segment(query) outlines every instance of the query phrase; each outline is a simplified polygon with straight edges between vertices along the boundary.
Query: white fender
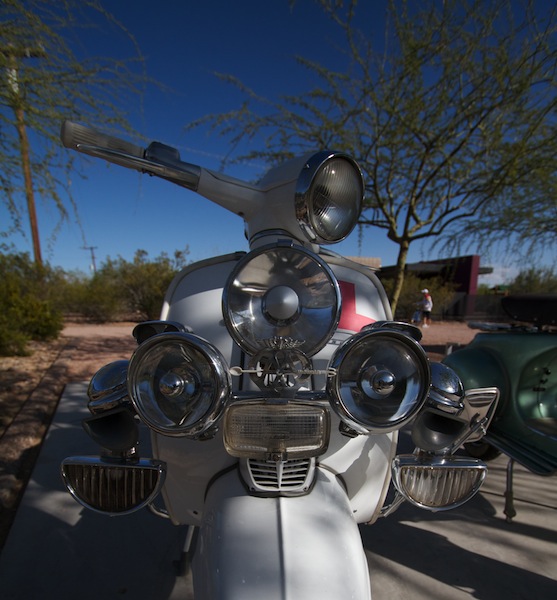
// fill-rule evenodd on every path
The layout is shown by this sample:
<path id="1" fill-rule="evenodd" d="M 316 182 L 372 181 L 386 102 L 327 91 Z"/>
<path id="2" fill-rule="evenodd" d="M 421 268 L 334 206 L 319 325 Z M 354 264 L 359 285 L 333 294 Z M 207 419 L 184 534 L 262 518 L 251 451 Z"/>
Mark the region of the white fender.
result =
<path id="1" fill-rule="evenodd" d="M 193 563 L 194 589 L 195 597 L 207 600 L 325 600 L 351 599 L 364 600 L 371 598 L 369 572 L 358 527 L 353 517 L 345 491 L 332 473 L 318 468 L 317 480 L 310 494 L 299 497 L 260 498 L 248 495 L 237 471 L 229 472 L 215 481 L 208 491 L 203 519 Z"/>

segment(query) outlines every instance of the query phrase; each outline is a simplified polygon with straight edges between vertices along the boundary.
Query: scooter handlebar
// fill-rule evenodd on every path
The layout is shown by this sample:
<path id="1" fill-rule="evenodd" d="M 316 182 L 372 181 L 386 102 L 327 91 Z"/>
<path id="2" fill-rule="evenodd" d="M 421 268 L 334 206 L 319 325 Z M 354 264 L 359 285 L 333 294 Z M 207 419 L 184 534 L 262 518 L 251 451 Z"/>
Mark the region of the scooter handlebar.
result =
<path id="1" fill-rule="evenodd" d="M 85 146 L 98 147 L 140 158 L 144 158 L 146 149 L 126 141 L 106 134 L 92 128 L 69 121 L 64 121 L 61 130 L 61 139 L 64 146 L 74 150 L 78 150 L 80 146 Z"/>
<path id="2" fill-rule="evenodd" d="M 100 158 L 121 166 L 160 177 L 193 191 L 197 191 L 200 176 L 202 171 L 201 167 L 181 161 L 178 150 L 158 142 L 152 142 L 146 149 L 121 139 L 100 132 L 92 128 L 69 121 L 65 121 L 62 126 L 61 133 L 61 139 L 64 146 L 70 149 L 95 157 Z"/>

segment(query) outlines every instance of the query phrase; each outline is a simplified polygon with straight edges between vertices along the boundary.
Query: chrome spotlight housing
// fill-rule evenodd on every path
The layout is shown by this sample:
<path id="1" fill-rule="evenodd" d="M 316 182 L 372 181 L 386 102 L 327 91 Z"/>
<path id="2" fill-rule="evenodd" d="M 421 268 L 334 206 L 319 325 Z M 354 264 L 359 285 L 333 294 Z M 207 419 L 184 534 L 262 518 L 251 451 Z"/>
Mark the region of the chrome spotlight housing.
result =
<path id="1" fill-rule="evenodd" d="M 303 232 L 311 242 L 322 244 L 336 243 L 346 238 L 356 225 L 362 209 L 364 193 L 364 183 L 362 174 L 358 165 L 350 156 L 337 152 L 323 151 L 312 156 L 307 162 L 298 179 L 296 187 L 296 217 Z"/>
<path id="2" fill-rule="evenodd" d="M 449 510 L 465 503 L 479 491 L 487 473 L 487 468 L 485 464 L 478 460 L 459 457 L 449 457 L 426 455 L 399 455 L 394 458 L 392 466 L 393 482 L 398 492 L 408 501 L 417 507 L 433 511 Z"/>
<path id="3" fill-rule="evenodd" d="M 134 407 L 141 419 L 156 432 L 171 436 L 183 436 L 196 439 L 206 434 L 220 418 L 231 392 L 231 378 L 224 359 L 221 354 L 212 344 L 192 333 L 160 333 L 149 338 L 138 347 L 131 358 L 128 370 L 128 393 Z"/>
<path id="4" fill-rule="evenodd" d="M 228 330 L 238 345 L 251 356 L 266 348 L 295 348 L 309 357 L 325 346 L 337 325 L 340 317 L 341 296 L 338 283 L 329 266 L 318 255 L 290 242 L 279 242 L 252 251 L 240 260 L 230 275 L 223 292 L 223 314 Z"/>
<path id="5" fill-rule="evenodd" d="M 385 433 L 398 429 L 415 416 L 425 403 L 430 387 L 430 369 L 425 351 L 415 339 L 394 326 L 390 330 L 385 323 L 380 323 L 377 327 L 369 326 L 343 343 L 335 352 L 329 365 L 330 376 L 327 381 L 327 388 L 333 408 L 346 425 L 358 433 L 365 434 L 374 432 Z"/>
<path id="6" fill-rule="evenodd" d="M 464 411 L 464 398 L 465 394 L 462 382 L 454 370 L 442 363 L 436 362 L 430 365 L 432 377 L 428 401 L 428 405 L 437 410 L 449 414 L 458 416 Z"/>
<path id="7" fill-rule="evenodd" d="M 128 397 L 127 382 L 127 373 L 129 361 L 125 360 L 118 360 L 110 363 L 104 366 L 94 374 L 89 384 L 87 394 L 89 399 L 88 406 L 91 413 L 97 414 L 112 410 L 124 406 L 130 406 L 130 401 Z"/>
<path id="8" fill-rule="evenodd" d="M 442 363 L 435 362 L 430 365 L 432 378 L 431 385 L 425 406 L 415 420 L 412 427 L 412 439 L 416 446 L 422 450 L 438 454 L 453 454 L 453 444 L 470 430 L 470 419 L 460 417 L 466 407 L 464 401 L 465 393 L 461 382 L 457 374 L 450 368 Z"/>

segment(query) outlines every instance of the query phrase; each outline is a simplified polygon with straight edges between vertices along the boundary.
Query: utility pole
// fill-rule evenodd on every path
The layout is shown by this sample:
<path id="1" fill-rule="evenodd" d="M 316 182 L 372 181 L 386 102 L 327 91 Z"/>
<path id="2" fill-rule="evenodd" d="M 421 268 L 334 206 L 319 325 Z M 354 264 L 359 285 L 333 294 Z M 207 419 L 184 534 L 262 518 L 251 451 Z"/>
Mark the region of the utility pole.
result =
<path id="1" fill-rule="evenodd" d="M 91 256 L 93 273 L 96 274 L 96 259 L 94 251 L 98 247 L 89 246 L 85 246 L 81 249 L 88 250 L 91 252 Z"/>
<path id="2" fill-rule="evenodd" d="M 19 137 L 26 198 L 29 217 L 35 262 L 39 267 L 43 266 L 41 251 L 33 187 L 30 154 L 30 148 L 26 129 L 22 95 L 20 92 L 18 72 L 18 59 L 45 57 L 45 50 L 39 47 L 35 49 L 26 47 L 18 48 L 10 44 L 4 48 L 0 48 L 0 53 L 7 57 L 7 80 L 11 95 L 11 103 L 16 119 L 16 127 Z"/>

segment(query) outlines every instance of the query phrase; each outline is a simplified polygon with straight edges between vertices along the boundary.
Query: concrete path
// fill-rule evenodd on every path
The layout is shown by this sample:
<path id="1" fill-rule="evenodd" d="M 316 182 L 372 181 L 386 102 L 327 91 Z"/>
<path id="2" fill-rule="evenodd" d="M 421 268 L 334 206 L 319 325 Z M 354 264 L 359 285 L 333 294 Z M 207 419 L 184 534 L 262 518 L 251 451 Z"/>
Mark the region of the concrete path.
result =
<path id="1" fill-rule="evenodd" d="M 145 510 L 126 517 L 109 518 L 81 508 L 65 491 L 59 475 L 59 462 L 68 455 L 96 454 L 96 448 L 82 431 L 80 421 L 86 415 L 85 384 L 70 384 L 66 388 L 0 559 L 0 597 L 4 600 L 61 600 L 77 598 L 84 600 L 127 598 L 137 600 L 188 599 L 193 597 L 190 578 L 177 576 L 172 562 L 179 557 L 186 528 L 176 527 Z M 515 504 L 518 514 L 513 523 L 507 523 L 503 514 L 506 460 L 500 458 L 493 462 L 482 493 L 462 508 L 444 513 L 431 514 L 405 505 L 387 519 L 361 529 L 371 570 L 374 600 L 455 600 L 475 598 L 486 600 L 549 600 L 557 597 L 557 477 L 540 478 L 517 467 L 515 478 Z"/>
<path id="2" fill-rule="evenodd" d="M 69 384 L 65 390 L 0 558 L 0 599 L 5 600 L 63 600 L 70 599 L 89 600 L 122 599 L 153 600 L 167 598 L 192 598 L 191 581 L 177 576 L 173 563 L 180 555 L 186 528 L 176 527 L 146 510 L 124 517 L 107 517 L 82 508 L 66 491 L 60 477 L 59 468 L 62 458 L 72 455 L 98 455 L 98 448 L 82 430 L 81 421 L 87 414 L 86 384 Z M 148 437 L 141 440 L 141 446 L 148 446 Z"/>

